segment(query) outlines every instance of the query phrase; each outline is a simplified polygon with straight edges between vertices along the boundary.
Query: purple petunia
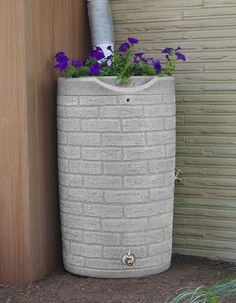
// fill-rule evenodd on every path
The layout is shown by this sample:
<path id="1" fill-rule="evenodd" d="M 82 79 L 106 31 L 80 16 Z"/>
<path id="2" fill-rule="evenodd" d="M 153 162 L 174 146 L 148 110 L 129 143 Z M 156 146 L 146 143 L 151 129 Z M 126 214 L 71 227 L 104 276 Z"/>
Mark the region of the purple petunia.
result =
<path id="1" fill-rule="evenodd" d="M 162 53 L 166 54 L 170 54 L 173 50 L 173 48 L 166 48 L 162 50 Z"/>
<path id="2" fill-rule="evenodd" d="M 89 54 L 91 57 L 97 59 L 95 60 L 100 60 L 104 58 L 105 56 L 101 48 L 97 46 L 95 50 L 90 51 Z"/>
<path id="3" fill-rule="evenodd" d="M 129 43 L 132 44 L 138 44 L 138 39 L 131 37 L 129 37 L 128 40 Z"/>
<path id="4" fill-rule="evenodd" d="M 126 42 L 124 43 L 122 43 L 119 48 L 119 51 L 125 53 L 130 47 L 130 45 Z"/>
<path id="5" fill-rule="evenodd" d="M 113 54 L 112 54 L 108 56 L 107 56 L 104 61 L 106 65 L 110 66 L 113 56 Z"/>
<path id="6" fill-rule="evenodd" d="M 148 62 L 147 61 L 146 59 L 142 57 L 144 53 L 142 52 L 140 53 L 135 53 L 133 58 L 133 62 L 136 64 L 138 64 L 139 60 L 140 60 L 144 62 Z"/>
<path id="7" fill-rule="evenodd" d="M 179 52 L 176 52 L 176 55 L 177 59 L 184 61 L 186 61 L 186 56 L 183 54 Z"/>
<path id="8" fill-rule="evenodd" d="M 83 65 L 83 63 L 81 61 L 77 60 L 72 60 L 72 65 L 75 67 L 82 67 Z"/>
<path id="9" fill-rule="evenodd" d="M 64 52 L 58 52 L 55 56 L 55 58 L 57 62 L 62 62 L 70 60 L 69 59 Z"/>
<path id="10" fill-rule="evenodd" d="M 66 69 L 67 68 L 69 64 L 68 63 L 69 59 L 64 52 L 60 52 L 55 55 L 55 59 L 57 63 L 54 67 L 54 68 L 58 68 L 62 71 Z"/>
<path id="11" fill-rule="evenodd" d="M 107 48 L 107 50 L 110 50 L 108 51 L 113 52 L 112 46 L 110 44 Z"/>
<path id="12" fill-rule="evenodd" d="M 153 64 L 152 64 L 156 71 L 157 72 L 161 72 L 162 67 L 160 62 L 158 59 L 157 61 L 153 61 Z"/>
<path id="13" fill-rule="evenodd" d="M 64 71 L 68 66 L 69 65 L 68 62 L 61 62 L 63 63 L 59 63 L 53 66 L 53 68 L 57 69 L 57 68 L 61 70 L 62 71 Z"/>
<path id="14" fill-rule="evenodd" d="M 89 73 L 93 75 L 98 75 L 100 72 L 102 68 L 99 63 L 98 64 L 97 62 L 93 64 L 89 69 Z"/>
<path id="15" fill-rule="evenodd" d="M 177 59 L 181 60 L 186 61 L 186 59 L 185 55 L 179 52 L 180 49 L 181 51 L 181 47 L 178 46 L 175 50 L 172 48 L 166 48 L 162 50 L 162 53 L 164 53 L 167 60 L 171 60 L 170 59 L 169 55 L 171 55 L 171 52 L 174 51 L 177 58 Z"/>
<path id="16" fill-rule="evenodd" d="M 55 57 L 57 57 L 61 55 L 65 55 L 65 53 L 63 52 L 60 52 L 56 53 Z"/>
<path id="17" fill-rule="evenodd" d="M 113 55 L 110 55 L 106 57 L 106 61 L 111 60 L 113 57 Z"/>
<path id="18" fill-rule="evenodd" d="M 102 52 L 103 52 L 102 48 L 98 46 L 95 46 L 96 50 Z"/>

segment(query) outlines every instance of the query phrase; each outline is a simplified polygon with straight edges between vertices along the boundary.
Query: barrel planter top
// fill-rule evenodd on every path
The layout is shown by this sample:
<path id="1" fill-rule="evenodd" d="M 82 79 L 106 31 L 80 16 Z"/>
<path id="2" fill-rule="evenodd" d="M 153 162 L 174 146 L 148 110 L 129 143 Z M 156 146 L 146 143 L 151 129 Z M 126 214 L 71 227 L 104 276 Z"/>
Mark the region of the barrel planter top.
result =
<path id="1" fill-rule="evenodd" d="M 173 77 L 143 77 L 131 77 L 132 84 L 119 86 L 115 85 L 115 77 L 88 77 L 71 79 L 59 78 L 58 83 L 58 161 L 60 202 L 64 265 L 66 270 L 79 275 L 95 277 L 114 278 L 136 277 L 159 273 L 165 270 L 170 266 L 172 247 L 172 230 L 175 162 L 175 104 L 174 81 Z"/>
<path id="2" fill-rule="evenodd" d="M 130 77 L 131 84 L 116 85 L 116 77 L 92 77 L 70 78 L 58 78 L 58 95 L 79 96 L 87 95 L 91 95 L 100 96 L 107 95 L 138 94 L 146 94 L 150 95 L 157 94 L 157 95 L 164 94 L 175 94 L 174 81 L 174 77 L 142 76 Z"/>

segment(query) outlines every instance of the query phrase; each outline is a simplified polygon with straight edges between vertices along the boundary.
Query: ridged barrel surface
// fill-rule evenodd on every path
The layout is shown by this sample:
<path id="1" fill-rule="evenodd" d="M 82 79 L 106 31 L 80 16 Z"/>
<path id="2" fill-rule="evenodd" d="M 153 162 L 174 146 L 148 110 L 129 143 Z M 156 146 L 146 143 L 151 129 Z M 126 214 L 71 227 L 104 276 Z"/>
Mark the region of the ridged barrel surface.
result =
<path id="1" fill-rule="evenodd" d="M 110 278 L 135 277 L 158 273 L 168 269 L 170 264 L 172 247 L 172 229 L 175 161 L 175 105 L 174 82 L 172 77 L 133 77 L 132 87 L 116 87 L 114 77 L 92 77 L 76 79 L 58 79 L 58 161 L 60 202 L 64 266 L 67 271 L 80 275 Z M 130 250 L 136 257 L 135 264 L 130 267 L 122 263 L 122 256 Z"/>

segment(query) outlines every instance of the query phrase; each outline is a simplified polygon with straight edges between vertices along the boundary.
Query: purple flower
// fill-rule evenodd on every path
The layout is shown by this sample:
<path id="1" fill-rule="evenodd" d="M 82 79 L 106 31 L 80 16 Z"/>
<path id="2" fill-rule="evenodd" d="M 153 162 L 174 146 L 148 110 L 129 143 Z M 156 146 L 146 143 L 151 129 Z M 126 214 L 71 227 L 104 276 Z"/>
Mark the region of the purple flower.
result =
<path id="1" fill-rule="evenodd" d="M 98 46 L 95 46 L 96 50 L 102 52 L 103 52 L 102 48 Z"/>
<path id="2" fill-rule="evenodd" d="M 186 61 L 186 59 L 185 55 L 179 52 L 180 49 L 181 51 L 181 47 L 178 46 L 175 50 L 172 48 L 166 48 L 162 50 L 162 53 L 164 53 L 167 60 L 170 60 L 169 55 L 171 55 L 171 53 L 173 50 L 175 54 L 177 58 L 177 59 L 181 60 Z"/>
<path id="3" fill-rule="evenodd" d="M 100 47 L 96 47 L 96 50 L 93 50 L 89 52 L 89 54 L 91 57 L 97 59 L 95 60 L 100 60 L 104 58 L 105 56 L 101 48 Z"/>
<path id="4" fill-rule="evenodd" d="M 65 53 L 63 52 L 59 52 L 54 56 L 57 57 L 61 55 L 65 55 Z"/>
<path id="5" fill-rule="evenodd" d="M 138 39 L 131 37 L 129 37 L 128 40 L 129 43 L 132 44 L 138 44 Z"/>
<path id="6" fill-rule="evenodd" d="M 72 60 L 72 65 L 75 67 L 82 67 L 83 65 L 83 63 L 81 61 L 77 60 Z"/>
<path id="7" fill-rule="evenodd" d="M 53 66 L 55 69 L 58 68 L 62 71 L 66 69 L 68 67 L 68 63 L 66 62 L 61 62 L 63 63 L 59 63 Z"/>
<path id="8" fill-rule="evenodd" d="M 64 52 L 60 52 L 55 55 L 55 60 L 58 62 L 64 62 L 69 60 L 69 59 Z"/>
<path id="9" fill-rule="evenodd" d="M 104 62 L 107 67 L 110 67 L 112 62 L 113 54 L 112 54 L 108 56 L 107 56 L 104 61 Z"/>
<path id="10" fill-rule="evenodd" d="M 119 48 L 119 51 L 125 53 L 130 47 L 130 45 L 126 42 L 124 43 L 122 43 Z"/>
<path id="11" fill-rule="evenodd" d="M 153 61 L 153 67 L 155 68 L 156 72 L 160 72 L 162 68 L 161 65 L 160 61 L 158 59 L 157 61 Z"/>
<path id="12" fill-rule="evenodd" d="M 108 61 L 112 59 L 113 57 L 113 55 L 110 55 L 106 57 L 106 61 Z"/>
<path id="13" fill-rule="evenodd" d="M 142 60 L 143 62 L 147 62 L 147 60 L 141 56 L 145 53 L 142 52 L 140 53 L 135 53 L 133 58 L 133 62 L 136 64 L 138 64 L 139 60 Z"/>
<path id="14" fill-rule="evenodd" d="M 162 50 L 162 53 L 166 54 L 170 54 L 171 52 L 172 50 L 173 52 L 173 48 L 166 48 Z"/>
<path id="15" fill-rule="evenodd" d="M 68 63 L 69 59 L 65 54 L 64 52 L 60 52 L 55 55 L 55 59 L 57 63 L 54 67 L 54 68 L 58 68 L 62 71 L 66 69 L 67 68 L 69 64 Z"/>
<path id="16" fill-rule="evenodd" d="M 99 64 L 99 62 L 98 64 L 97 62 L 93 64 L 89 69 L 89 73 L 94 75 L 98 75 L 100 72 L 102 68 Z"/>
<path id="17" fill-rule="evenodd" d="M 105 58 L 105 63 L 111 62 L 112 58 L 113 58 L 113 54 L 110 55 Z"/>
<path id="18" fill-rule="evenodd" d="M 177 58 L 178 59 L 184 61 L 186 61 L 186 56 L 183 54 L 179 52 L 175 52 L 177 53 L 175 54 Z"/>
<path id="19" fill-rule="evenodd" d="M 107 48 L 107 50 L 110 50 L 108 51 L 113 52 L 112 46 L 110 44 Z"/>

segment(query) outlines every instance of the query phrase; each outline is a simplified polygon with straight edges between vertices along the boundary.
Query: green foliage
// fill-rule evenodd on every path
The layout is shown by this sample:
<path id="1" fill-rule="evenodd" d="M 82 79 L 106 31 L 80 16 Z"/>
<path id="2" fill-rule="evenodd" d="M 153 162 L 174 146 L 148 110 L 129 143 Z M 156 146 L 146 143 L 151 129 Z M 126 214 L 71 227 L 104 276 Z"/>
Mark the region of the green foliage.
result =
<path id="1" fill-rule="evenodd" d="M 236 294 L 236 279 L 231 279 L 231 280 L 223 282 L 223 281 L 217 283 L 209 289 L 207 289 L 203 287 L 202 286 L 194 290 L 188 290 L 180 294 L 169 303 L 221 303 L 225 302 L 224 300 L 230 297 L 235 294 Z"/>
<path id="2" fill-rule="evenodd" d="M 116 82 L 118 84 L 129 83 L 130 81 L 129 77 L 134 76 L 142 76 L 146 75 L 149 76 L 153 75 L 157 75 L 157 73 L 152 65 L 148 64 L 148 63 L 141 60 L 141 59 L 135 63 L 134 62 L 134 56 L 133 45 L 131 45 L 131 46 L 126 52 L 121 54 L 117 53 L 114 53 L 113 57 L 111 58 L 109 66 L 103 66 L 102 70 L 100 73 L 101 76 L 115 76 L 117 77 Z"/>
<path id="3" fill-rule="evenodd" d="M 88 76 L 89 75 L 88 68 L 86 67 L 82 67 L 78 68 L 71 66 L 69 67 L 63 71 L 62 72 L 62 77 L 69 78 L 75 78 L 84 76 Z"/>
<path id="4" fill-rule="evenodd" d="M 169 60 L 167 60 L 165 67 L 163 70 L 163 74 L 170 76 L 171 76 L 176 67 L 176 63 L 175 50 L 172 50 L 169 55 Z"/>
<path id="5" fill-rule="evenodd" d="M 132 46 L 123 54 L 114 54 L 113 58 L 112 58 L 110 67 L 112 75 L 117 76 L 116 84 L 128 83 L 129 81 L 129 77 L 134 76 L 135 74 L 135 67 L 132 58 L 133 58 L 133 54 L 132 50 L 133 48 Z"/>
<path id="6" fill-rule="evenodd" d="M 134 65 L 136 66 L 136 75 L 144 75 L 149 76 L 156 75 L 157 73 L 152 65 L 144 63 L 143 61 L 140 61 L 138 65 Z"/>

